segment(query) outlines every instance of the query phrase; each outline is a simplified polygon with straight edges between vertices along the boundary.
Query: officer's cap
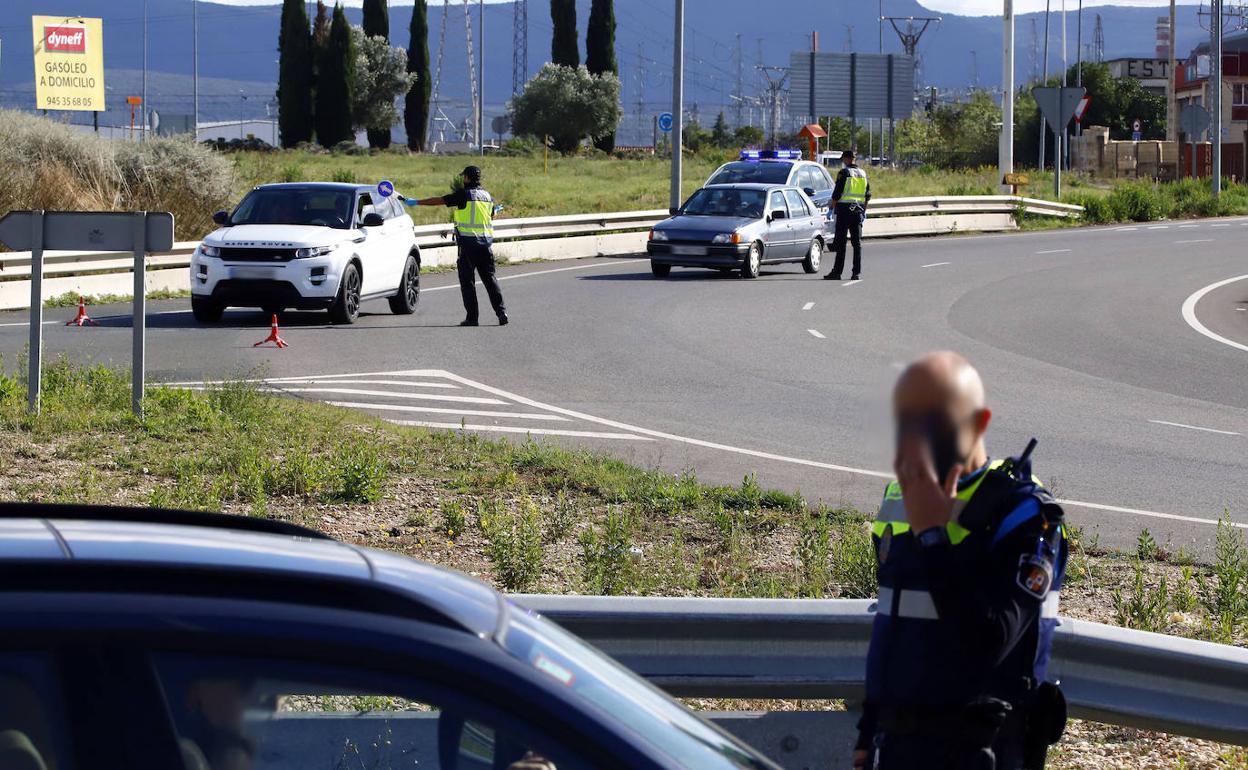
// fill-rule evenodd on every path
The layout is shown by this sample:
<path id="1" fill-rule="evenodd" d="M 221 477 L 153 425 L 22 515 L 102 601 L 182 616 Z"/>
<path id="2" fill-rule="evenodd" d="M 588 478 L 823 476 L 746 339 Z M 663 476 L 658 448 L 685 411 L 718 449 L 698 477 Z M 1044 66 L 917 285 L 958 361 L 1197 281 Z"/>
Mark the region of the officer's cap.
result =
<path id="1" fill-rule="evenodd" d="M 463 170 L 462 175 L 466 182 L 475 183 L 479 183 L 481 180 L 482 172 L 480 168 L 475 166 L 468 166 Z"/>

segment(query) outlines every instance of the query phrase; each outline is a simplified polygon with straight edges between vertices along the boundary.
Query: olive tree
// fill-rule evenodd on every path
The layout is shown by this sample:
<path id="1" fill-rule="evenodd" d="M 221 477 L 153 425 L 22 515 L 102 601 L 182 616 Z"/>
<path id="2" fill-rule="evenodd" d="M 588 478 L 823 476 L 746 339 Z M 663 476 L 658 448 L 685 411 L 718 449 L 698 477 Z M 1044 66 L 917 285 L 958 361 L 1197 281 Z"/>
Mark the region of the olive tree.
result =
<path id="1" fill-rule="evenodd" d="M 513 131 L 518 135 L 526 135 L 539 138 L 550 136 L 553 147 L 564 154 L 575 151 L 586 138 L 604 136 L 614 132 L 618 126 L 623 114 L 620 104 L 620 80 L 610 72 L 592 76 L 586 67 L 568 67 L 548 63 L 526 86 L 524 92 L 513 99 L 510 105 Z"/>
<path id="2" fill-rule="evenodd" d="M 352 26 L 352 33 L 356 58 L 354 100 L 352 106 L 352 119 L 355 127 L 370 130 L 370 143 L 376 133 L 386 131 L 400 119 L 396 103 L 397 97 L 407 93 L 415 81 L 416 75 L 407 71 L 407 55 L 405 49 L 391 47 L 384 36 L 367 36 L 361 28 Z"/>

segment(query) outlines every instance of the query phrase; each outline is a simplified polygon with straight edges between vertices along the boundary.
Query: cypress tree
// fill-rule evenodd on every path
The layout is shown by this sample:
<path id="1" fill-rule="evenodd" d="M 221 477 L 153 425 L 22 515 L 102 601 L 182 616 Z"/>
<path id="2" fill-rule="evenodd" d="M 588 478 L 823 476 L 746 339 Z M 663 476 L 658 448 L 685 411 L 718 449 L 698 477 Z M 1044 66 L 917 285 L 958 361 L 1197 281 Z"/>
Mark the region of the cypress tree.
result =
<path id="1" fill-rule="evenodd" d="M 351 108 L 353 102 L 355 71 L 355 52 L 349 23 L 340 4 L 335 4 L 328 42 L 321 56 L 316 101 L 316 129 L 318 142 L 324 147 L 331 148 L 338 143 L 354 139 Z"/>
<path id="2" fill-rule="evenodd" d="M 364 0 L 362 26 L 365 35 L 371 37 L 380 36 L 389 40 L 389 24 L 387 0 Z M 370 128 L 366 130 L 369 146 L 380 149 L 385 149 L 389 147 L 392 141 L 391 131 L 388 127 L 383 129 L 375 128 Z"/>
<path id="3" fill-rule="evenodd" d="M 551 0 L 551 17 L 554 30 L 552 40 L 552 62 L 558 65 L 576 67 L 580 65 L 580 56 L 576 28 L 576 11 L 575 0 Z"/>
<path id="4" fill-rule="evenodd" d="M 416 74 L 417 79 L 406 96 L 404 115 L 404 121 L 409 149 L 420 152 L 425 150 L 431 94 L 428 11 L 427 0 L 415 0 L 410 27 L 407 72 Z M 443 12 L 447 12 L 444 5 Z"/>
<path id="5" fill-rule="evenodd" d="M 592 75 L 601 75 L 607 73 L 618 75 L 618 66 L 615 49 L 615 40 L 616 24 L 613 0 L 592 0 L 587 28 L 586 66 Z M 615 138 L 613 134 L 594 138 L 594 143 L 597 148 L 608 153 L 613 152 L 615 145 Z"/>
<path id="6" fill-rule="evenodd" d="M 308 20 L 303 0 L 284 0 L 279 37 L 279 50 L 278 117 L 281 146 L 289 148 L 311 140 L 313 111 L 312 94 L 312 64 Z"/>

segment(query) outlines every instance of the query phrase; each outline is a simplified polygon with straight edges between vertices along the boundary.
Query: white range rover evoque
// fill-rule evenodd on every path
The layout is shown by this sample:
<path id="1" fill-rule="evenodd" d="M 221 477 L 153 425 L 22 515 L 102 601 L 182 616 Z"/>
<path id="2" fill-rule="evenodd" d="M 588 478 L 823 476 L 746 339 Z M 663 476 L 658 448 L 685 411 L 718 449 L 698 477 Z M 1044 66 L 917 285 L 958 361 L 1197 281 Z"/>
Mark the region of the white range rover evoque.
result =
<path id="1" fill-rule="evenodd" d="M 232 213 L 216 212 L 213 220 L 221 227 L 207 236 L 193 254 L 190 267 L 193 316 L 198 322 L 217 322 L 227 307 L 259 307 L 268 315 L 288 309 L 328 309 L 334 323 L 353 324 L 363 301 L 385 297 L 395 314 L 413 314 L 419 301 L 420 257 L 412 221 L 397 196 L 382 197 L 374 187 L 344 183 L 291 183 L 263 185 L 252 189 Z"/>

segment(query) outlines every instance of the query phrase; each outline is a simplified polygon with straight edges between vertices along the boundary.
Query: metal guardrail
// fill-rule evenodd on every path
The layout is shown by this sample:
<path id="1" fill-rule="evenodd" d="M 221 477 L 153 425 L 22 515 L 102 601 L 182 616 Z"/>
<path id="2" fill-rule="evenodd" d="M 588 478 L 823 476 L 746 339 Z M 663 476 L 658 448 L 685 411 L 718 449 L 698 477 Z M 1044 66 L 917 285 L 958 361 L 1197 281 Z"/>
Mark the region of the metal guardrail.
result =
<path id="1" fill-rule="evenodd" d="M 1021 206 L 1029 214 L 1064 217 L 1078 216 L 1083 210 L 1078 206 L 1012 196 L 930 196 L 874 200 L 870 207 L 871 219 L 868 224 L 880 218 L 921 217 L 960 214 L 1014 214 Z M 646 230 L 669 216 L 666 209 L 498 220 L 495 225 L 495 239 L 500 242 L 592 234 L 619 233 Z M 127 271 L 132 259 L 113 253 L 67 252 L 45 254 L 45 276 L 78 275 Z M 197 241 L 177 242 L 172 251 L 153 255 L 148 260 L 149 269 L 186 268 Z M 28 253 L 14 252 L 0 255 L 0 282 L 29 279 L 30 257 Z M 453 227 L 449 223 L 416 226 L 417 244 L 423 248 L 435 248 L 450 245 Z M 910 234 L 927 230 L 911 228 L 881 234 Z M 949 227 L 935 227 L 930 232 L 947 232 Z"/>
<path id="2" fill-rule="evenodd" d="M 875 602 L 864 600 L 797 600 L 595 597 L 519 594 L 517 602 L 552 619 L 675 696 L 784 699 L 839 698 L 854 702 L 862 699 L 865 662 Z M 1051 672 L 1060 680 L 1073 716 L 1248 746 L 1248 649 L 1155 634 L 1062 617 L 1055 639 Z"/>

